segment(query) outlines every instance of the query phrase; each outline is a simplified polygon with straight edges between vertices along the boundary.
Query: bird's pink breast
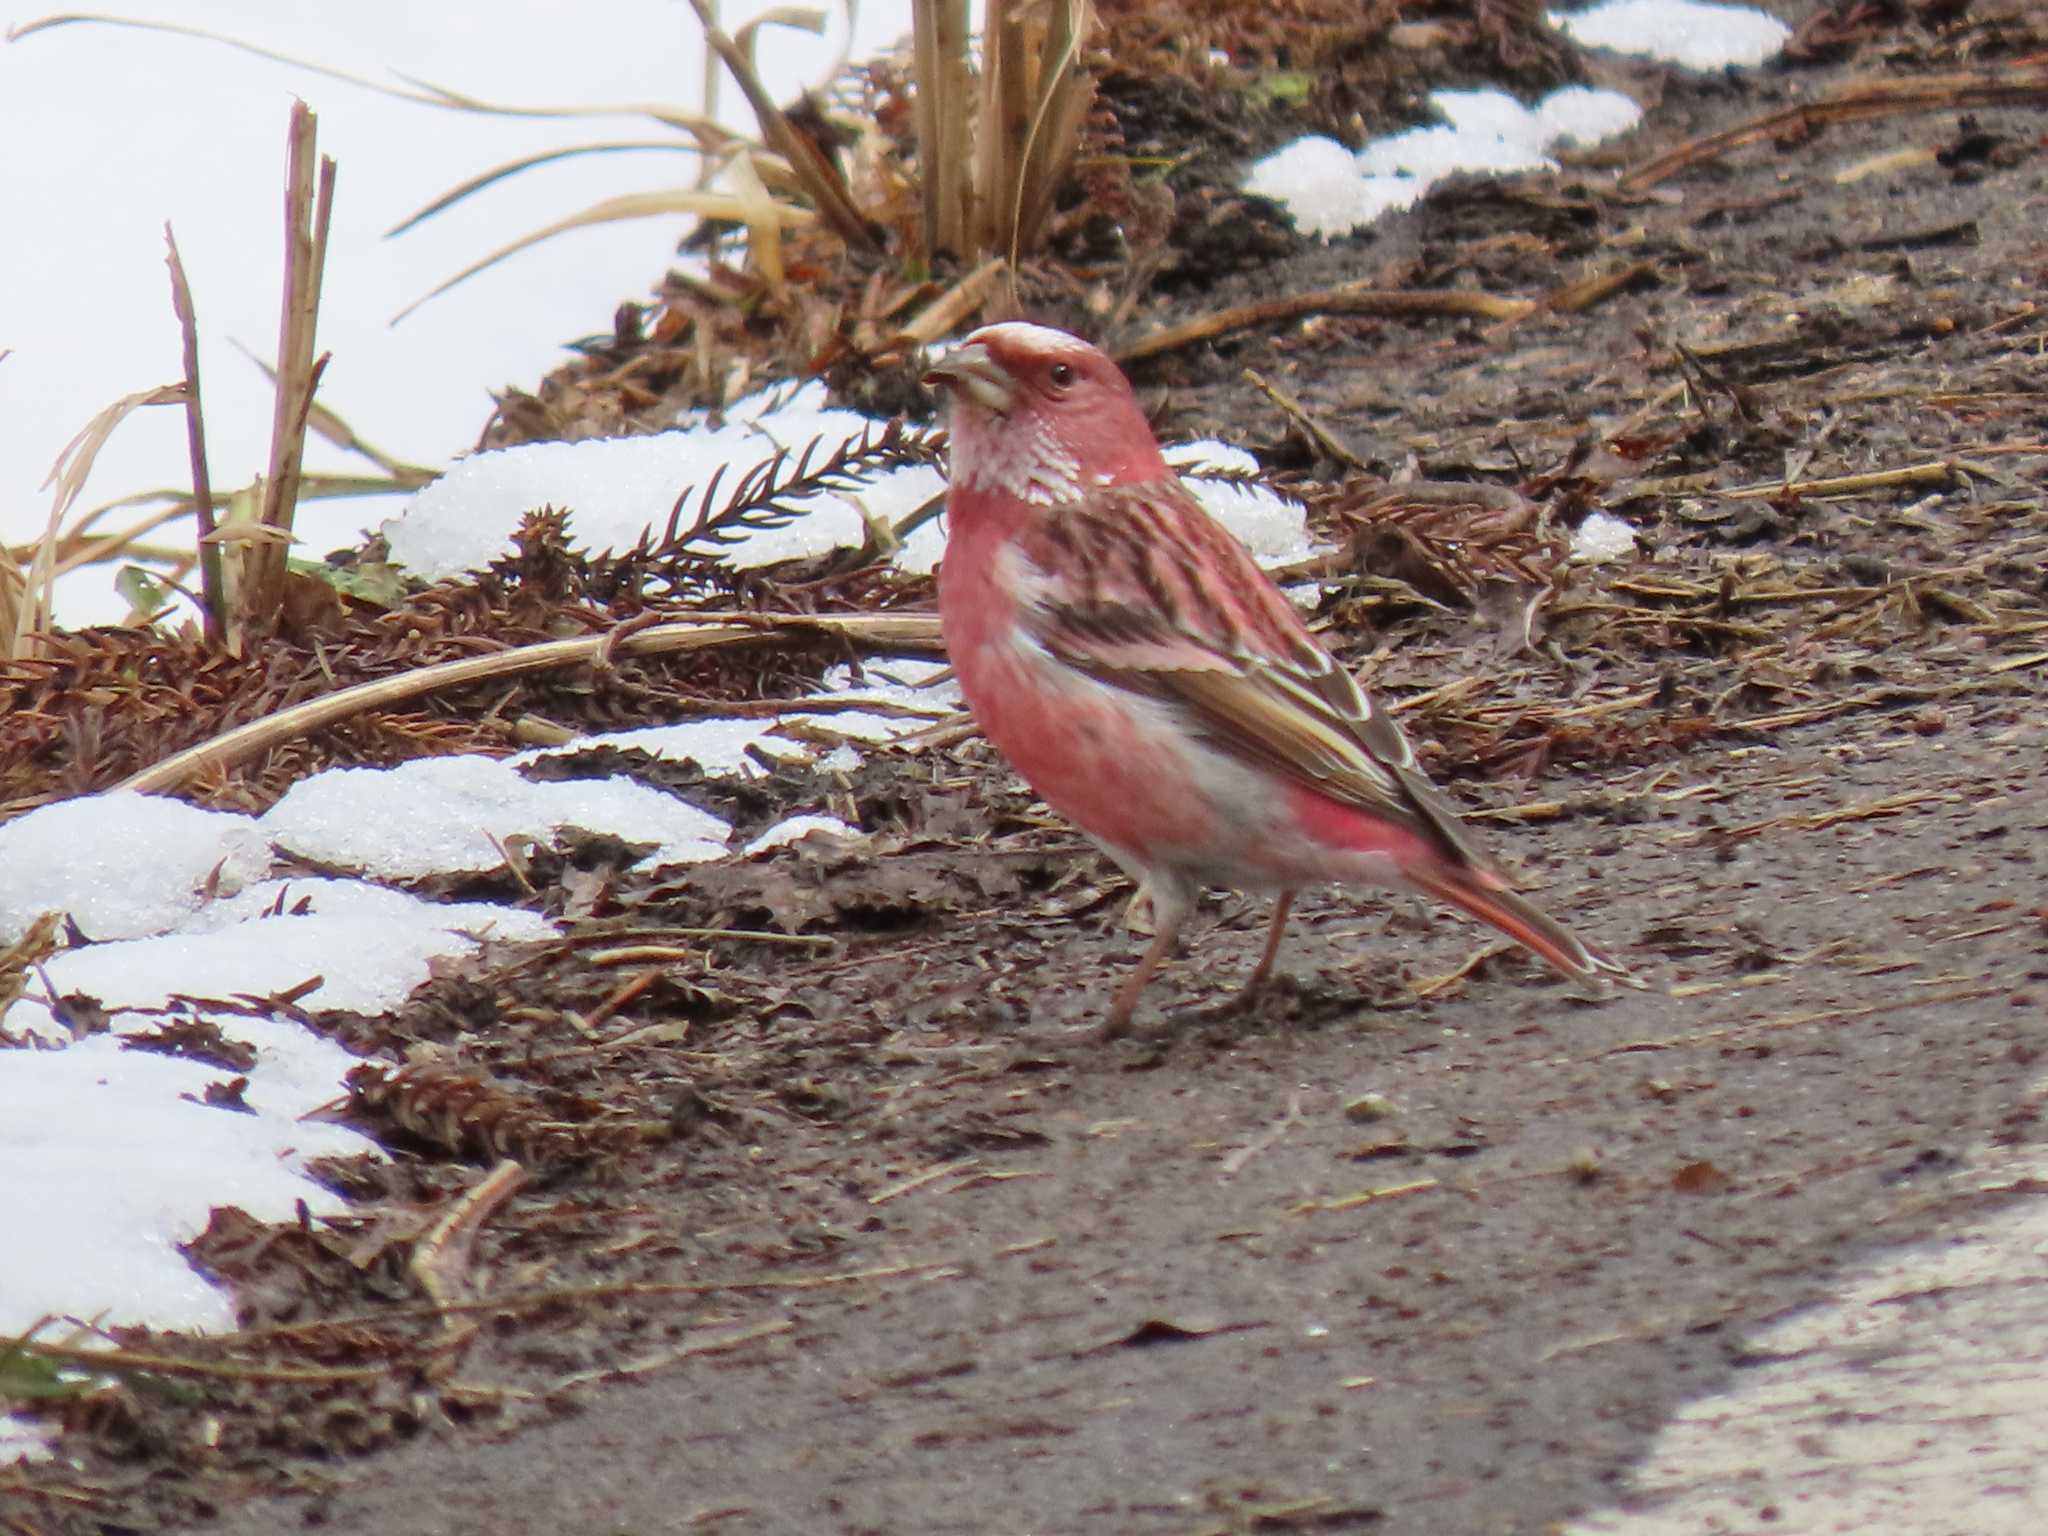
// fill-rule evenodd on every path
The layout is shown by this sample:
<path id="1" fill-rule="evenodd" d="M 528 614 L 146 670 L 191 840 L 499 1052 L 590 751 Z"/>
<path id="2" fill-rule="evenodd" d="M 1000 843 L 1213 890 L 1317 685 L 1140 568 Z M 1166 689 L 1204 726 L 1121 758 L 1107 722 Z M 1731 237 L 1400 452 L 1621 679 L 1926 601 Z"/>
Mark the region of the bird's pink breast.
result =
<path id="1" fill-rule="evenodd" d="M 1210 844 L 1217 832 L 1213 810 L 1186 758 L 1186 744 L 1162 717 L 1162 710 L 1058 663 L 1024 636 L 1016 595 L 1004 583 L 1000 531 L 956 516 L 940 581 L 942 627 L 960 685 L 982 731 L 1042 798 L 1092 836 L 1147 862 L 1168 862 Z"/>

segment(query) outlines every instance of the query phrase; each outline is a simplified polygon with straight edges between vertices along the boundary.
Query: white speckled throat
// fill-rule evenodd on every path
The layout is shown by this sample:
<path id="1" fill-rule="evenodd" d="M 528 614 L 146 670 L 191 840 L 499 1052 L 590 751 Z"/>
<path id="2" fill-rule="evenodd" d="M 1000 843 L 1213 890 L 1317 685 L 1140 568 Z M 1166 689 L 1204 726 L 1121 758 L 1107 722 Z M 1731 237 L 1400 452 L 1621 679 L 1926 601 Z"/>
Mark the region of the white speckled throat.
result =
<path id="1" fill-rule="evenodd" d="M 1075 500 L 1080 494 L 1080 467 L 1077 459 L 1060 441 L 1049 422 L 1037 416 L 991 415 L 975 409 L 963 401 L 953 411 L 953 472 L 955 484 L 969 490 L 1007 494 L 1033 506 L 1052 506 Z"/>

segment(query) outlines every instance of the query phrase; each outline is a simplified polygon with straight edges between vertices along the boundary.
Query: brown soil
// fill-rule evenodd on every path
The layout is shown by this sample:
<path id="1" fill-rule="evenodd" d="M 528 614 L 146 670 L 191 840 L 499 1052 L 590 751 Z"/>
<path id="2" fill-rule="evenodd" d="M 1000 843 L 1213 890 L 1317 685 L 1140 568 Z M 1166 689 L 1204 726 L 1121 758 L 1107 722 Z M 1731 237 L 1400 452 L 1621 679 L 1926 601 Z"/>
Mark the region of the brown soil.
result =
<path id="1" fill-rule="evenodd" d="M 2038 114 L 1886 116 L 1744 148 L 1624 197 L 1602 167 L 1450 190 L 1372 233 L 1175 288 L 1146 324 L 1343 281 L 1540 297 L 1591 273 L 1643 268 L 1603 303 L 1513 322 L 1323 315 L 1169 354 L 1136 372 L 1176 431 L 1215 430 L 1336 482 L 1316 516 L 1373 570 L 1334 572 L 1326 634 L 1395 703 L 1505 860 L 1658 988 L 1593 1004 L 1416 903 L 1327 891 L 1303 901 L 1275 992 L 1248 1014 L 1213 1007 L 1257 955 L 1263 909 L 1224 897 L 1148 1004 L 1155 1035 L 1119 1048 L 1075 1043 L 1142 944 L 1124 928 L 1126 886 L 975 743 L 875 761 L 843 784 L 787 772 L 740 792 L 643 763 L 635 771 L 752 824 L 829 801 L 873 838 L 649 881 L 600 844 L 539 859 L 526 876 L 576 937 L 442 978 L 395 1021 L 329 1021 L 382 1060 L 358 1081 L 356 1113 L 392 1146 L 391 1163 L 334 1170 L 364 1202 L 360 1222 L 279 1233 L 220 1216 L 196 1255 L 240 1286 L 249 1323 L 226 1374 L 140 1374 L 72 1412 L 74 1469 L 0 1487 L 0 1530 L 864 1532 L 1529 1532 L 1608 1501 L 1672 1406 L 1741 1370 L 1744 1329 L 1814 1299 L 1867 1247 L 1934 1234 L 1978 1198 L 1959 1174 L 1988 1149 L 2037 1139 L 2048 961 L 2048 730 L 2040 701 L 2048 654 L 2048 406 L 2037 365 L 2048 175 Z M 1987 12 L 1973 23 L 1887 23 L 1814 62 L 1706 81 L 1631 70 L 1659 103 L 1618 164 L 1885 70 L 1896 79 L 2005 65 L 2048 40 Z M 447 1274 L 476 1309 L 436 1315 L 409 1265 L 423 1233 L 500 1157 L 532 1172 Z M 1655 561 L 1567 571 L 1557 530 L 1595 506 L 1631 520 Z M 685 965 L 608 965 L 601 949 L 655 933 L 693 950 Z M 1920 467 L 1840 494 L 1731 491 Z M 1369 491 L 1392 473 L 1467 487 L 1384 502 Z M 1319 445 L 1241 373 L 1275 383 L 1328 435 Z"/>

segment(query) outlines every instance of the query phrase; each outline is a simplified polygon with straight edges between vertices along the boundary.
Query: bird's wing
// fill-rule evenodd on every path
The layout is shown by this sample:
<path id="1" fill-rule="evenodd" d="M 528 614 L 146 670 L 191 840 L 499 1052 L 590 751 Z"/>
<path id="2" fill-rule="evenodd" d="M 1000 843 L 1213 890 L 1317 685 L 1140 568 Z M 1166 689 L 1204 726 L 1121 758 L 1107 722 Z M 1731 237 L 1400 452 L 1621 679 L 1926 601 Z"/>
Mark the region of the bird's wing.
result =
<path id="1" fill-rule="evenodd" d="M 1177 479 L 1093 490 L 1082 501 L 1050 511 L 1017 540 L 1019 604 L 1031 636 L 1057 659 L 1111 685 L 1181 705 L 1204 738 L 1223 751 L 1423 835 L 1460 863 L 1491 870 L 1446 802 L 1423 778 L 1404 735 L 1306 629 L 1300 617 L 1236 539 L 1205 513 Z"/>

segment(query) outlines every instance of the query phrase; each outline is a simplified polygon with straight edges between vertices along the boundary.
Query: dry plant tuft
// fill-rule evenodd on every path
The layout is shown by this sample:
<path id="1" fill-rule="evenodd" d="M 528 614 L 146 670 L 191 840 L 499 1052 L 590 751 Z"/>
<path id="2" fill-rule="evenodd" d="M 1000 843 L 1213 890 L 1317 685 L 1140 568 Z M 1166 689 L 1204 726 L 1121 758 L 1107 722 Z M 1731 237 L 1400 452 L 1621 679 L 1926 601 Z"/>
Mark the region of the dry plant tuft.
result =
<path id="1" fill-rule="evenodd" d="M 126 395 L 98 412 L 64 448 L 44 485 L 54 493 L 43 537 L 28 546 L 0 547 L 0 658 L 42 655 L 51 625 L 51 592 L 57 578 L 85 566 L 119 564 L 118 584 L 143 620 L 196 564 L 201 586 L 195 597 L 207 638 L 242 652 L 276 628 L 297 580 L 287 561 L 296 506 L 304 499 L 409 492 L 431 481 L 435 472 L 391 458 L 363 441 L 338 416 L 313 402 L 324 360 L 313 351 L 335 171 L 333 161 L 315 156 L 316 118 L 298 102 L 289 129 L 286 253 L 277 369 L 254 359 L 273 385 L 273 431 L 266 474 L 224 495 L 215 492 L 207 462 L 195 305 L 173 231 L 166 225 L 166 263 L 182 344 L 183 380 Z M 186 413 L 191 489 L 151 491 L 109 502 L 68 523 L 104 445 L 131 413 L 155 405 L 180 405 Z M 308 430 L 376 464 L 378 475 L 306 475 L 301 464 Z M 196 548 L 145 543 L 150 533 L 189 514 L 198 524 Z M 145 507 L 152 510 L 123 529 L 100 533 L 97 525 L 112 514 Z"/>
<path id="2" fill-rule="evenodd" d="M 1090 0 L 1048 0 L 1041 4 L 986 0 L 978 100 L 971 92 L 966 0 L 914 0 L 918 155 L 923 192 L 922 221 L 923 254 L 928 258 L 944 252 L 965 260 L 1004 255 L 1013 265 L 1033 244 L 1074 156 L 1093 95 L 1092 83 L 1080 68 L 1081 49 L 1094 20 Z"/>

